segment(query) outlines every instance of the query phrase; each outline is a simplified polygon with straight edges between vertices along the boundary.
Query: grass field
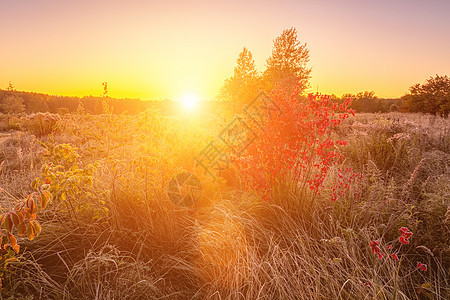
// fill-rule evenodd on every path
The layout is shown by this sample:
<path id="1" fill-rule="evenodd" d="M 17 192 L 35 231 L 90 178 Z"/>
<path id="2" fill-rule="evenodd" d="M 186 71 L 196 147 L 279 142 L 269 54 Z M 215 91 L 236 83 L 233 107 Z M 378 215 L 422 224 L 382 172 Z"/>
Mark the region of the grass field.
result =
<path id="1" fill-rule="evenodd" d="M 45 114 L 22 118 L 3 115 L 0 121 L 4 131 L 0 138 L 0 200 L 2 213 L 6 214 L 32 192 L 31 182 L 39 177 L 39 188 L 49 191 L 53 197 L 47 207 L 36 214 L 43 231 L 33 240 L 16 235 L 20 250 L 15 260 L 6 261 L 12 250 L 2 250 L 2 299 L 450 299 L 450 120 L 428 115 L 392 113 L 386 114 L 357 114 L 346 119 L 326 134 L 348 143 L 335 148 L 345 157 L 339 164 L 330 165 L 319 193 L 301 193 L 294 189 L 278 189 L 277 196 L 266 199 L 259 194 L 257 189 L 246 186 L 237 167 L 233 164 L 216 182 L 194 170 L 194 159 L 229 121 L 230 117 L 212 116 L 201 118 L 162 117 L 157 111 L 148 111 L 135 115 Z M 177 206 L 168 199 L 167 186 L 172 177 L 182 171 L 196 173 L 203 187 L 201 198 L 191 207 Z M 331 202 L 334 181 L 344 167 L 359 175 L 357 180 L 349 180 L 348 192 Z M 409 243 L 401 243 L 402 226 L 414 233 L 408 239 Z M 2 231 L 8 230 L 4 220 Z"/>

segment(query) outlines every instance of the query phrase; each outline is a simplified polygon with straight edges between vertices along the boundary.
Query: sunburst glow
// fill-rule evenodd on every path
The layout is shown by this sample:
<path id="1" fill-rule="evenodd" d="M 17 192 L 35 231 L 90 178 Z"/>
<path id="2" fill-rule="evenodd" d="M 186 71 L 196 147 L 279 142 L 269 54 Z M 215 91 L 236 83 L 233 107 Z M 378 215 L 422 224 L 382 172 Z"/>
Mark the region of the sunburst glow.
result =
<path id="1" fill-rule="evenodd" d="M 186 108 L 188 110 L 193 110 L 197 107 L 199 102 L 200 102 L 200 98 L 197 95 L 193 94 L 185 94 L 181 99 L 181 101 L 185 109 Z"/>

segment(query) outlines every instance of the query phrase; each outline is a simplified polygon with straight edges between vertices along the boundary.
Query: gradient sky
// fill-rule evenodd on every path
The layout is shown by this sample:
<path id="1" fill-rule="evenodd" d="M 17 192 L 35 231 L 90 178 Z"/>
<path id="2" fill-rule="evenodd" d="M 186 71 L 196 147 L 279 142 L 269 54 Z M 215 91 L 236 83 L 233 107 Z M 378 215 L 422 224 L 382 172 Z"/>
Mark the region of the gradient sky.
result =
<path id="1" fill-rule="evenodd" d="M 400 97 L 415 83 L 423 83 L 430 75 L 450 75 L 450 0 L 285 0 L 173 1 L 33 0 L 0 0 L 0 88 L 6 88 L 11 80 L 17 90 L 34 91 L 52 94 L 81 96 L 88 95 L 101 96 L 102 82 L 107 80 L 110 96 L 149 99 L 178 99 L 187 93 L 194 93 L 205 99 L 214 98 L 226 78 L 232 75 L 238 54 L 244 46 L 251 51 L 259 71 L 264 71 L 266 58 L 270 56 L 274 39 L 285 29 L 296 26 L 301 42 L 306 42 L 310 51 L 312 74 L 312 91 L 339 95 L 368 90 L 381 97 Z"/>

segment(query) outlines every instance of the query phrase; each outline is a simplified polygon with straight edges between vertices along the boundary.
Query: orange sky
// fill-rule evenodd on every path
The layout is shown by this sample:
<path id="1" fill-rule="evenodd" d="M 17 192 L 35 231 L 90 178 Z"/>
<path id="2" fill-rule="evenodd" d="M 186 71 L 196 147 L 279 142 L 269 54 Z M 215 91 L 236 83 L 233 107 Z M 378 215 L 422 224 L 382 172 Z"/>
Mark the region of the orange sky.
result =
<path id="1" fill-rule="evenodd" d="M 265 61 L 272 51 L 272 42 L 283 30 L 293 26 L 297 28 L 301 42 L 306 42 L 310 51 L 312 72 L 312 91 L 341 95 L 346 92 L 373 91 L 380 97 L 400 97 L 415 83 L 421 83 L 434 74 L 450 75 L 450 0 L 346 0 L 334 1 L 330 0 L 224 1 L 160 1 L 46 0 L 36 1 L 28 0 L 12 1 L 0 0 L 0 88 L 6 88 L 10 80 L 18 90 L 34 91 L 52 94 L 81 96 L 102 94 L 102 81 L 107 81 L 111 97 L 137 97 L 143 99 L 177 99 L 188 93 L 194 93 L 205 99 L 214 99 L 224 80 L 232 74 L 238 54 L 245 45 L 252 53 L 259 71 L 264 71 Z"/>

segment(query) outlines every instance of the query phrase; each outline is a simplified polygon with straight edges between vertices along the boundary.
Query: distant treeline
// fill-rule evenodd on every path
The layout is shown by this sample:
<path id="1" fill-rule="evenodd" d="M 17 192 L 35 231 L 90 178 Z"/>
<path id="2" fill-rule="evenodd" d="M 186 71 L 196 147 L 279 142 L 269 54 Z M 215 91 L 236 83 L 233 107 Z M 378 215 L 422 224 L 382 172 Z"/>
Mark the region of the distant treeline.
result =
<path id="1" fill-rule="evenodd" d="M 79 111 L 91 114 L 99 114 L 104 113 L 104 102 L 106 102 L 114 114 L 136 114 L 144 111 L 148 109 L 157 109 L 164 115 L 171 115 L 180 112 L 183 108 L 181 103 L 169 99 L 159 100 L 119 99 L 108 97 L 96 97 L 92 96 L 80 97 L 59 96 L 40 93 L 11 90 L 4 90 L 0 89 L 0 113 L 11 114 L 46 112 L 62 114 L 69 113 L 73 113 Z M 236 106 L 233 103 L 225 101 L 206 101 L 201 104 L 203 113 L 214 113 L 223 110 L 234 111 Z"/>
<path id="2" fill-rule="evenodd" d="M 103 112 L 103 106 L 102 101 L 106 98 L 100 97 L 88 96 L 80 98 L 78 97 L 58 96 L 32 92 L 28 92 L 9 90 L 0 90 L 0 100 L 2 105 L 0 105 L 0 111 L 4 113 L 12 112 L 17 113 L 24 112 L 28 113 L 43 112 L 59 113 L 64 112 L 74 112 L 78 109 L 82 109 L 88 113 L 93 114 L 99 114 Z M 170 102 L 169 100 L 161 101 L 144 101 L 137 99 L 123 99 L 107 98 L 108 103 L 113 109 L 113 113 L 125 113 L 134 114 L 145 110 L 153 106 L 158 106 L 162 107 Z M 5 101 L 9 98 L 9 101 Z"/>
<path id="3" fill-rule="evenodd" d="M 350 94 L 348 93 L 343 95 L 339 98 L 333 94 L 331 97 L 334 101 L 340 102 L 348 98 L 353 98 L 350 108 L 357 112 L 374 113 L 382 112 L 380 113 L 395 111 L 405 111 L 402 105 L 402 99 L 398 98 L 378 98 L 373 91 L 370 92 L 366 91 L 355 94 Z"/>
<path id="4" fill-rule="evenodd" d="M 175 113 L 180 110 L 180 103 L 168 99 L 151 101 L 136 99 L 122 99 L 88 96 L 80 98 L 80 97 L 57 96 L 40 93 L 0 89 L 0 112 L 5 113 L 26 113 L 47 112 L 63 114 L 76 112 L 77 110 L 81 110 L 91 114 L 100 114 L 104 112 L 103 102 L 106 100 L 113 113 L 118 114 L 136 114 L 151 108 L 160 110 L 163 115 L 170 115 Z M 331 96 L 332 100 L 339 102 L 348 97 L 352 97 L 354 99 L 351 107 L 358 112 L 381 112 L 398 111 L 402 109 L 401 99 L 382 99 L 375 96 L 373 92 L 365 92 L 354 95 L 346 94 L 341 97 Z M 202 103 L 202 110 L 213 112 L 219 110 L 225 110 L 234 111 L 239 104 L 228 101 L 210 101 Z M 238 107 L 237 111 L 241 111 Z"/>

